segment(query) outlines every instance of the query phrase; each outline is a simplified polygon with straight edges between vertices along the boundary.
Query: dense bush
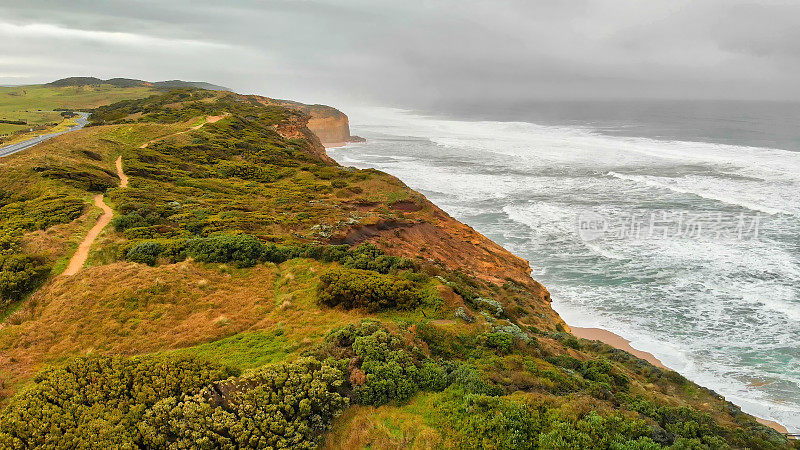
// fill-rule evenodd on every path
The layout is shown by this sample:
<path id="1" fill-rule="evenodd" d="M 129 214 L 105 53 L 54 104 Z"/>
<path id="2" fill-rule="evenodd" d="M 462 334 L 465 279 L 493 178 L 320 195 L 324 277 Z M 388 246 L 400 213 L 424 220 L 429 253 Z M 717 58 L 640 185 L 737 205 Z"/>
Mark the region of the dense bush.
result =
<path id="1" fill-rule="evenodd" d="M 539 410 L 530 408 L 523 404 L 497 397 L 471 394 L 465 394 L 458 389 L 450 391 L 446 402 L 441 405 L 440 417 L 446 419 L 454 430 L 455 446 L 459 448 L 474 449 L 492 448 L 497 449 L 523 449 L 534 448 L 539 434 L 543 428 L 545 419 Z"/>
<path id="2" fill-rule="evenodd" d="M 439 403 L 437 418 L 447 425 L 456 448 L 529 449 L 658 449 L 662 447 L 651 439 L 652 429 L 642 420 L 623 417 L 619 415 L 602 416 L 593 412 L 583 417 L 573 418 L 565 415 L 560 409 L 546 405 L 529 404 L 513 397 L 500 397 L 471 393 L 454 384 L 447 391 Z"/>
<path id="3" fill-rule="evenodd" d="M 164 246 L 156 241 L 144 241 L 137 244 L 128 251 L 126 257 L 129 261 L 151 265 L 155 265 L 157 258 L 164 250 Z"/>
<path id="4" fill-rule="evenodd" d="M 369 270 L 385 274 L 414 268 L 409 260 L 384 254 L 381 250 L 371 244 L 362 244 L 354 248 L 347 245 L 287 245 L 263 244 L 256 237 L 245 234 L 221 234 L 203 238 L 193 238 L 141 240 L 132 245 L 125 254 L 126 260 L 153 265 L 162 256 L 175 262 L 191 257 L 199 261 L 225 263 L 236 263 L 243 266 L 251 266 L 260 261 L 279 263 L 295 258 L 308 258 L 326 262 L 338 262 L 347 268 Z M 140 211 L 133 211 L 122 216 L 117 217 L 113 223 L 119 230 L 133 231 L 147 228 L 154 223 L 143 217 Z"/>
<path id="5" fill-rule="evenodd" d="M 358 403 L 376 406 L 392 402 L 403 403 L 420 390 L 442 390 L 449 384 L 448 374 L 443 367 L 413 349 L 409 349 L 405 342 L 396 335 L 388 332 L 378 322 L 364 321 L 357 325 L 351 325 L 334 330 L 326 338 L 327 347 L 325 353 L 336 358 L 350 358 L 349 376 L 354 398 Z"/>
<path id="6" fill-rule="evenodd" d="M 235 378 L 232 371 L 213 364 L 188 360 L 160 361 L 152 358 L 84 357 L 72 359 L 67 365 L 40 373 L 30 388 L 14 398 L 0 417 L 0 448 L 225 448 L 252 449 L 275 448 L 314 448 L 332 420 L 348 405 L 348 399 L 337 392 L 343 381 L 342 372 L 336 367 L 310 359 L 301 359 L 295 363 L 266 366 L 247 376 Z"/>
<path id="7" fill-rule="evenodd" d="M 12 202 L 0 207 L 0 226 L 7 230 L 19 229 L 29 231 L 46 229 L 54 225 L 70 222 L 81 215 L 85 205 L 82 200 L 63 196 L 44 196 L 33 199 Z"/>
<path id="8" fill-rule="evenodd" d="M 43 258 L 34 255 L 22 254 L 12 254 L 10 255 L 0 255 L 0 307 L 5 303 L 19 299 L 34 289 L 50 273 L 50 267 Z"/>
<path id="9" fill-rule="evenodd" d="M 356 269 L 332 269 L 321 276 L 318 288 L 318 298 L 321 303 L 331 307 L 342 305 L 345 309 L 364 308 L 368 311 L 373 312 L 389 309 L 413 309 L 420 305 L 423 295 L 416 289 L 411 281 L 396 276 L 379 274 L 371 271 Z"/>
<path id="10" fill-rule="evenodd" d="M 71 359 L 65 366 L 46 370 L 36 377 L 32 386 L 15 397 L 0 417 L 0 448 L 112 448 L 133 447 L 138 435 L 137 427 L 147 410 L 163 399 L 195 394 L 212 382 L 224 379 L 231 375 L 227 369 L 211 364 L 186 360 L 160 361 L 153 359 L 128 359 L 117 357 L 80 357 Z"/>
<path id="11" fill-rule="evenodd" d="M 241 234 L 243 235 L 220 235 L 202 239 L 196 239 L 188 241 L 188 255 L 201 262 L 208 262 L 223 263 L 234 262 L 241 266 L 246 267 L 253 266 L 261 259 L 263 251 L 263 244 L 256 238 L 249 235 Z"/>
<path id="12" fill-rule="evenodd" d="M 217 383 L 214 389 L 207 389 L 199 394 L 181 398 L 171 397 L 158 402 L 145 415 L 139 428 L 145 448 L 210 448 L 253 449 L 276 448 L 315 448 L 332 420 L 348 405 L 348 399 L 337 392 L 342 383 L 342 372 L 335 367 L 312 359 L 302 359 L 294 363 L 268 366 L 244 377 Z"/>
<path id="13" fill-rule="evenodd" d="M 88 191 L 103 192 L 112 187 L 116 187 L 119 182 L 118 178 L 112 173 L 99 167 L 86 164 L 78 167 L 62 166 L 39 166 L 32 169 L 39 173 L 42 177 L 59 180 L 64 183 L 80 189 Z"/>
<path id="14" fill-rule="evenodd" d="M 538 449 L 581 449 L 585 448 L 602 449 L 626 449 L 649 450 L 659 449 L 662 447 L 650 438 L 651 430 L 643 420 L 626 418 L 618 415 L 603 416 L 593 413 L 576 422 L 555 420 L 548 425 L 549 430 L 538 436 Z"/>

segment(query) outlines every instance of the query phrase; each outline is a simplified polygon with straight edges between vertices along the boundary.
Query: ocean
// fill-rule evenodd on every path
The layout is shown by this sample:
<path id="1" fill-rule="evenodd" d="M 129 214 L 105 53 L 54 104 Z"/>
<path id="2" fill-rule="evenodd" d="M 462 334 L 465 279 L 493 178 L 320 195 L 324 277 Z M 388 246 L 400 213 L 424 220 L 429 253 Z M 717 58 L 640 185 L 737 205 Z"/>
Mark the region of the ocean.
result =
<path id="1" fill-rule="evenodd" d="M 634 348 L 649 352 L 690 379 L 721 394 L 749 413 L 779 422 L 793 432 L 800 432 L 800 193 L 800 104 L 740 102 L 560 102 L 482 106 L 444 105 L 440 108 L 457 113 L 437 114 L 386 108 L 347 108 L 353 133 L 365 137 L 367 142 L 328 151 L 340 164 L 362 168 L 373 167 L 396 176 L 454 216 L 530 262 L 533 276 L 551 291 L 554 307 L 569 325 L 604 328 L 631 340 Z"/>

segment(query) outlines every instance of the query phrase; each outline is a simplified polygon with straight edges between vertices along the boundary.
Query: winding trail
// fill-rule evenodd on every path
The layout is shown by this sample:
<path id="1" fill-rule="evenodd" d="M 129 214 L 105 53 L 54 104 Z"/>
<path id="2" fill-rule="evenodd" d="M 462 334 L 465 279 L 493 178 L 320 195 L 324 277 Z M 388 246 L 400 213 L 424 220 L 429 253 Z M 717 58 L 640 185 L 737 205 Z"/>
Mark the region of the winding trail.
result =
<path id="1" fill-rule="evenodd" d="M 184 134 L 190 131 L 198 130 L 207 124 L 212 124 L 230 115 L 230 113 L 226 113 L 218 116 L 207 116 L 205 122 L 201 123 L 186 130 L 182 131 L 158 138 L 148 141 L 138 147 L 142 149 L 148 147 L 152 143 L 168 138 Z"/>
<path id="2" fill-rule="evenodd" d="M 95 206 L 99 207 L 103 210 L 103 214 L 99 217 L 96 223 L 87 234 L 70 260 L 69 265 L 61 276 L 71 276 L 77 274 L 81 269 L 87 260 L 90 249 L 92 245 L 101 232 L 111 221 L 113 217 L 113 210 L 104 202 L 104 198 L 102 194 L 97 194 L 94 198 L 94 202 Z"/>
<path id="3" fill-rule="evenodd" d="M 98 193 L 94 198 L 94 204 L 103 210 L 103 214 L 98 219 L 95 225 L 89 231 L 70 260 L 68 266 L 61 276 L 71 276 L 76 274 L 81 270 L 87 259 L 92 245 L 102 231 L 111 221 L 113 217 L 113 211 L 104 201 L 104 196 Z M 122 166 L 122 158 L 120 155 L 115 163 L 117 174 L 120 180 L 119 187 L 123 188 L 127 187 L 129 179 L 124 173 Z"/>
<path id="4" fill-rule="evenodd" d="M 111 221 L 113 217 L 113 211 L 104 201 L 104 196 L 98 193 L 94 198 L 94 204 L 103 210 L 103 214 L 98 219 L 96 223 L 89 231 L 70 260 L 66 269 L 60 276 L 71 276 L 77 274 L 82 268 L 86 262 L 92 245 L 102 231 Z M 151 143 L 173 136 L 183 134 L 189 131 L 197 130 L 207 124 L 216 122 L 229 115 L 227 112 L 226 114 L 218 116 L 208 116 L 205 122 L 192 127 L 188 130 L 180 132 L 149 141 L 141 145 L 139 148 L 145 148 Z M 119 188 L 125 188 L 128 186 L 129 178 L 123 171 L 121 155 L 115 162 L 116 171 L 120 181 Z"/>

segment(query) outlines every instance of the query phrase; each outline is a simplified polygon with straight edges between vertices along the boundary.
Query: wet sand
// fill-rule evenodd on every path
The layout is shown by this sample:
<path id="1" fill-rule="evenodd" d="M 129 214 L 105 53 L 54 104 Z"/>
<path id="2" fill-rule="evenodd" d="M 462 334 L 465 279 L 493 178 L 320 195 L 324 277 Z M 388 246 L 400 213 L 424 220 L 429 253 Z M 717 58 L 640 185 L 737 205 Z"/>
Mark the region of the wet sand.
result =
<path id="1" fill-rule="evenodd" d="M 637 350 L 630 346 L 631 342 L 616 334 L 606 330 L 597 328 L 584 328 L 570 326 L 572 334 L 580 338 L 591 340 L 597 340 L 612 346 L 626 351 L 639 358 L 643 359 L 660 368 L 665 369 L 669 369 L 659 360 L 655 356 L 648 352 Z"/>

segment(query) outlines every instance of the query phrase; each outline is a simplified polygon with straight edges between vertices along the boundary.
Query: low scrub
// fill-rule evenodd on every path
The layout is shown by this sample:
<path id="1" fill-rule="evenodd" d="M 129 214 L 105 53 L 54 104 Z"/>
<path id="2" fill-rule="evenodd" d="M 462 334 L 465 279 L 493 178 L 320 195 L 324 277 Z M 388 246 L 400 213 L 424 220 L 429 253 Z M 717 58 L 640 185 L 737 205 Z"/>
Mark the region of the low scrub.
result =
<path id="1" fill-rule="evenodd" d="M 125 258 L 130 261 L 154 265 L 160 257 L 174 262 L 190 257 L 202 262 L 233 263 L 243 267 L 251 266 L 261 262 L 281 263 L 294 258 L 309 258 L 324 262 L 338 262 L 348 268 L 368 270 L 385 274 L 413 268 L 411 262 L 407 259 L 386 255 L 372 244 L 363 244 L 355 248 L 345 245 L 286 245 L 264 244 L 254 236 L 246 234 L 226 234 L 222 233 L 202 238 L 157 239 L 141 240 L 129 247 L 125 254 Z M 127 234 L 133 231 L 144 230 L 149 227 L 130 227 L 131 224 L 144 224 L 147 220 L 138 212 L 133 212 L 116 219 L 115 224 L 119 229 L 125 229 Z"/>
<path id="2" fill-rule="evenodd" d="M 402 404 L 419 391 L 437 391 L 446 388 L 449 383 L 448 373 L 444 367 L 408 345 L 399 335 L 388 332 L 380 323 L 372 321 L 364 321 L 357 325 L 351 325 L 334 330 L 326 338 L 326 344 L 320 352 L 321 357 L 333 357 L 339 359 L 349 359 L 348 377 L 354 401 L 361 404 L 377 406 L 389 403 Z"/>
<path id="3" fill-rule="evenodd" d="M 159 360 L 154 358 L 82 357 L 73 359 L 65 366 L 48 370 L 37 376 L 32 386 L 14 399 L 0 417 L 0 448 L 230 448 L 251 449 L 274 448 L 315 448 L 332 420 L 348 405 L 348 399 L 337 392 L 343 381 L 343 373 L 334 366 L 311 359 L 302 359 L 294 363 L 266 366 L 244 377 L 239 377 L 229 369 L 210 363 L 193 360 Z"/>
<path id="4" fill-rule="evenodd" d="M 129 359 L 117 357 L 85 357 L 72 359 L 64 366 L 46 370 L 38 375 L 30 388 L 15 397 L 0 416 L 0 448 L 110 448 L 127 446 L 132 449 L 139 438 L 138 426 L 148 410 L 163 399 L 196 394 L 211 383 L 228 377 L 233 374 L 223 368 L 212 364 L 183 360 L 165 362 L 149 359 Z"/>
<path id="5" fill-rule="evenodd" d="M 43 258 L 35 255 L 23 254 L 14 254 L 10 255 L 0 256 L 0 307 L 6 306 L 10 302 L 18 300 L 29 293 L 41 283 L 46 278 L 50 271 L 50 267 Z"/>
<path id="6" fill-rule="evenodd" d="M 318 298 L 320 303 L 332 307 L 341 306 L 346 309 L 363 308 L 370 312 L 374 312 L 391 309 L 414 309 L 421 304 L 423 296 L 410 280 L 391 275 L 385 275 L 366 270 L 341 268 L 331 270 L 321 276 L 318 288 Z"/>

